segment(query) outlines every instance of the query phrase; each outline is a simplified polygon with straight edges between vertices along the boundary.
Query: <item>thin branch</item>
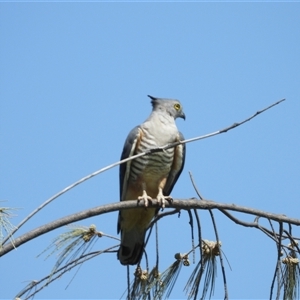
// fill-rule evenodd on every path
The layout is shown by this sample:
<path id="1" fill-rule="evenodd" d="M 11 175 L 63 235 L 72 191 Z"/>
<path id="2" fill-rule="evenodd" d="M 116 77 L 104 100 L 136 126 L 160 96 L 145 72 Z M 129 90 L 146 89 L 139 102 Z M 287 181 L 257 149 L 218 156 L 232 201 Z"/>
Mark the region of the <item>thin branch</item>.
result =
<path id="1" fill-rule="evenodd" d="M 282 99 L 278 101 L 263 109 L 258 111 L 254 114 L 248 118 L 240 122 L 232 124 L 232 125 L 225 128 L 212 133 L 207 134 L 202 136 L 189 139 L 175 143 L 175 145 L 173 144 L 170 145 L 170 147 L 162 147 L 164 148 L 163 150 L 182 144 L 192 142 L 206 138 L 207 138 L 220 134 L 227 132 L 251 120 L 260 114 L 264 112 L 286 100 L 287 99 Z"/>
<path id="2" fill-rule="evenodd" d="M 284 230 L 283 230 L 287 235 L 290 240 L 291 245 L 296 248 L 299 254 L 300 254 L 300 249 L 297 242 L 296 242 L 294 237 L 292 237 L 291 233 L 289 233 L 288 231 Z M 291 232 L 291 229 L 290 231 Z"/>
<path id="3" fill-rule="evenodd" d="M 128 209 L 133 208 L 144 207 L 144 201 L 129 200 L 127 201 L 117 202 L 108 204 L 82 211 L 59 219 L 30 231 L 15 239 L 14 244 L 16 248 L 25 243 L 37 237 L 60 227 L 85 219 L 95 216 L 123 209 Z M 240 206 L 233 204 L 220 203 L 207 200 L 198 201 L 200 200 L 192 198 L 194 199 L 174 199 L 171 203 L 167 202 L 165 207 L 188 210 L 191 209 L 202 209 L 206 210 L 213 209 L 219 209 L 229 210 L 261 217 L 279 222 L 297 225 L 300 226 L 300 220 L 277 214 L 265 212 L 257 209 Z M 14 248 L 12 243 L 7 243 L 0 251 L 0 257 L 11 251 Z M 149 207 L 160 207 L 160 203 L 154 199 L 149 203 Z"/>
<path id="4" fill-rule="evenodd" d="M 280 259 L 281 255 L 281 246 L 282 240 L 283 226 L 282 222 L 279 222 L 279 235 L 280 233 L 279 240 L 278 249 L 277 266 L 277 270 L 278 274 L 277 276 L 278 278 L 277 293 L 276 299 L 280 300 L 280 279 L 281 263 Z"/>
<path id="5" fill-rule="evenodd" d="M 156 238 L 156 267 L 158 271 L 159 265 L 159 245 L 158 230 L 158 224 L 156 221 L 155 225 L 156 233 L 155 240 Z"/>
<path id="6" fill-rule="evenodd" d="M 232 129 L 245 123 L 249 121 L 260 114 L 273 107 L 277 105 L 286 100 L 287 99 L 282 99 L 278 101 L 263 109 L 259 111 L 258 111 L 250 117 L 241 122 L 237 123 L 235 123 L 227 128 L 223 129 L 220 133 L 227 132 L 227 131 Z"/>
<path id="7" fill-rule="evenodd" d="M 269 299 L 272 300 L 273 293 L 276 277 L 277 279 L 278 284 L 277 289 L 277 293 L 276 300 L 279 299 L 280 293 L 279 282 L 281 281 L 279 280 L 280 274 L 279 270 L 280 268 L 281 247 L 281 239 L 278 239 L 277 244 L 276 242 L 277 250 L 277 259 L 273 277 L 270 290 L 270 295 Z M 281 235 L 282 233 L 282 224 L 280 221 L 279 226 L 279 231 Z M 274 236 L 276 236 L 276 233 L 272 225 L 273 233 L 274 231 Z"/>
<path id="8" fill-rule="evenodd" d="M 234 222 L 239 225 L 246 227 L 252 228 L 256 228 L 260 230 L 270 238 L 276 242 L 277 244 L 278 242 L 278 236 L 281 234 L 276 233 L 272 227 L 272 231 L 260 225 L 259 224 L 256 220 L 256 222 L 249 222 L 243 221 L 237 218 L 231 214 L 227 211 L 223 209 L 219 209 L 220 213 L 221 212 Z M 286 235 L 282 235 L 282 238 L 286 239 L 290 237 Z M 293 237 L 295 238 L 293 239 L 299 239 L 297 238 Z M 283 244 L 282 247 L 285 247 Z"/>
<path id="9" fill-rule="evenodd" d="M 33 211 L 24 219 L 19 223 L 16 227 L 3 241 L 3 245 L 7 242 L 8 238 L 9 240 L 13 234 L 19 229 L 30 219 L 37 213 L 46 206 L 54 200 L 65 193 L 73 188 L 89 179 L 114 167 L 131 160 L 147 154 L 148 153 L 144 152 L 128 158 L 117 162 L 105 167 L 90 174 L 86 176 L 65 188 L 53 196 L 51 197 L 43 203 L 37 208 Z"/>
<path id="10" fill-rule="evenodd" d="M 191 235 L 192 245 L 192 249 L 195 249 L 194 238 L 194 229 L 193 218 L 192 213 L 189 209 L 187 212 L 189 216 L 189 222 L 191 230 Z M 193 263 L 195 263 L 195 250 L 193 250 Z"/>
<path id="11" fill-rule="evenodd" d="M 228 294 L 228 289 L 227 285 L 226 274 L 224 265 L 223 260 L 222 251 L 220 251 L 219 254 L 220 261 L 222 273 L 223 279 L 224 288 L 224 292 L 225 294 L 224 299 L 229 299 Z M 218 234 L 217 226 L 215 220 L 214 215 L 212 210 L 209 210 L 210 215 L 212 220 L 214 230 L 217 244 L 218 246 L 220 243 L 220 242 Z"/>
<path id="12" fill-rule="evenodd" d="M 153 225 L 161 219 L 167 216 L 173 215 L 178 213 L 179 214 L 178 218 L 180 215 L 180 209 L 176 209 L 169 211 L 165 211 L 156 215 L 154 219 L 152 220 L 147 229 L 151 228 Z"/>
<path id="13" fill-rule="evenodd" d="M 189 170 L 189 172 L 190 178 L 194 189 L 196 192 L 200 200 L 204 200 L 205 199 L 201 196 L 200 192 L 197 187 L 192 174 Z"/>
<path id="14" fill-rule="evenodd" d="M 279 232 L 279 234 L 278 234 L 273 230 L 272 232 L 264 227 L 257 223 L 257 228 L 260 230 L 270 238 L 275 241 L 276 244 L 280 244 L 279 243 L 278 235 L 280 235 L 280 241 L 282 237 Z M 269 221 L 271 224 L 270 220 Z"/>
<path id="15" fill-rule="evenodd" d="M 130 291 L 130 268 L 128 264 L 127 266 L 127 300 L 131 300 Z"/>
<path id="16" fill-rule="evenodd" d="M 221 212 L 230 219 L 234 222 L 239 225 L 241 225 L 245 227 L 251 227 L 258 228 L 258 223 L 256 222 L 248 222 L 241 220 L 237 218 L 231 214 L 226 210 L 222 209 L 220 209 L 220 213 Z"/>
<path id="17" fill-rule="evenodd" d="M 65 188 L 47 200 L 34 210 L 24 219 L 19 223 L 16 227 L 3 241 L 3 245 L 11 238 L 14 233 L 18 230 L 38 212 L 57 198 L 73 188 L 91 178 L 112 168 L 124 163 L 142 156 L 149 155 L 156 152 L 160 152 L 177 146 L 181 144 L 184 144 L 200 140 L 224 133 L 241 125 L 249 121 L 258 115 L 286 100 L 282 99 L 269 106 L 257 112 L 248 118 L 240 122 L 232 124 L 231 126 L 225 128 L 212 133 L 189 139 L 170 144 L 143 152 L 117 162 L 105 167 L 90 174 L 86 176 Z"/>
<path id="18" fill-rule="evenodd" d="M 30 284 L 15 296 L 16 299 L 19 298 L 29 291 L 34 287 L 36 287 L 43 282 L 47 280 L 47 282 L 42 286 L 41 286 L 28 296 L 24 299 L 28 299 L 32 297 L 41 290 L 47 286 L 52 282 L 59 278 L 65 273 L 69 271 L 78 265 L 80 265 L 89 260 L 103 253 L 107 253 L 111 252 L 111 248 L 112 250 L 120 245 L 115 245 L 117 246 L 112 246 L 104 250 L 95 251 L 93 252 L 87 253 L 69 262 L 62 267 L 56 270 L 38 281 L 34 280 L 35 281 L 31 281 L 35 284 Z M 53 275 L 58 274 L 57 277 Z"/>
<path id="19" fill-rule="evenodd" d="M 196 300 L 198 295 L 200 284 L 201 279 L 205 268 L 203 259 L 202 244 L 202 239 L 201 226 L 200 219 L 198 215 L 198 212 L 195 208 L 194 210 L 194 214 L 196 218 L 198 233 L 198 241 L 200 256 L 199 264 L 200 272 L 200 276 L 195 278 L 195 282 L 196 286 L 195 285 L 194 299 Z"/>

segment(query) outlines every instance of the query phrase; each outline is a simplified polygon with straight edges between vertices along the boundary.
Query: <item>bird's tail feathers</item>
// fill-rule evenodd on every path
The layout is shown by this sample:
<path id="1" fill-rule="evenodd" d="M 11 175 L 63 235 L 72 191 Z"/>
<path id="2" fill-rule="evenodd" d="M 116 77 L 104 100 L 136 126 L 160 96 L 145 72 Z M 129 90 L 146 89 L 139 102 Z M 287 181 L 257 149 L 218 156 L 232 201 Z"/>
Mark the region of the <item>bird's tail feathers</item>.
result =
<path id="1" fill-rule="evenodd" d="M 146 231 L 146 230 L 141 231 L 135 228 L 132 229 L 128 231 L 121 231 L 121 243 L 120 247 L 118 251 L 118 258 L 120 261 L 122 265 L 133 265 L 138 264 L 142 256 L 144 248 L 144 242 Z"/>

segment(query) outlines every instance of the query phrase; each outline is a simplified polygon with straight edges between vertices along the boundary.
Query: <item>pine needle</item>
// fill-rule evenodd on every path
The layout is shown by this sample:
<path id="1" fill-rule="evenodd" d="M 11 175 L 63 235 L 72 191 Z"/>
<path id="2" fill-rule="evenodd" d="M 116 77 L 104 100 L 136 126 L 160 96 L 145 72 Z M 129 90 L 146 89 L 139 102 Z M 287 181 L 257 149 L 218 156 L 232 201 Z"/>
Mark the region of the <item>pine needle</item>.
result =
<path id="1" fill-rule="evenodd" d="M 209 299 L 213 295 L 215 279 L 216 277 L 217 266 L 216 257 L 219 256 L 220 252 L 221 243 L 213 242 L 215 241 L 202 240 L 201 251 L 202 249 L 202 266 L 201 264 L 201 260 L 199 261 L 191 275 L 184 289 L 188 295 L 188 299 L 196 299 L 199 291 L 199 287 L 201 282 L 202 277 L 205 273 L 202 295 L 201 299 L 205 298 L 208 290 L 210 289 Z"/>
<path id="2" fill-rule="evenodd" d="M 142 270 L 140 266 L 137 266 L 137 267 L 134 274 L 135 278 L 131 287 L 130 292 L 130 299 L 147 299 L 149 295 L 149 291 L 147 287 L 148 285 L 148 283 L 149 275 L 147 270 Z"/>
<path id="3" fill-rule="evenodd" d="M 57 260 L 52 270 L 52 274 L 64 263 L 66 264 L 70 261 L 76 258 L 81 256 L 88 251 L 91 247 L 98 237 L 102 237 L 104 233 L 96 231 L 96 226 L 92 224 L 90 227 L 79 226 L 77 225 L 67 226 L 74 228 L 69 231 L 61 234 L 56 238 L 53 241 L 50 246 L 45 249 L 38 257 L 50 249 L 54 248 L 50 254 L 46 258 L 46 259 L 55 253 L 59 251 Z M 49 276 L 49 281 L 51 278 Z"/>
<path id="4" fill-rule="evenodd" d="M 282 259 L 282 263 L 284 264 L 283 276 L 281 284 L 281 288 L 283 286 L 284 291 L 284 295 L 283 299 L 287 299 L 289 300 L 294 299 L 298 299 L 299 295 L 299 281 L 300 273 L 299 264 L 299 260 L 296 253 L 295 246 L 293 243 L 288 245 L 289 250 L 290 249 L 289 253 L 286 257 Z"/>
<path id="5" fill-rule="evenodd" d="M 151 271 L 149 275 L 149 279 L 148 281 L 149 283 L 147 287 L 148 294 L 150 295 L 150 291 L 152 291 L 152 297 L 150 298 L 154 298 L 157 293 L 158 293 L 161 283 L 161 274 L 160 274 L 158 269 L 156 265 Z"/>
<path id="6" fill-rule="evenodd" d="M 16 295 L 14 299 L 17 300 L 17 299 L 22 300 L 21 296 L 24 295 L 24 298 L 22 299 L 26 299 L 32 292 L 32 291 L 36 290 L 37 281 L 35 280 L 31 280 L 33 281 L 29 281 L 31 282 L 27 284 L 25 288 L 24 288 Z"/>
<path id="7" fill-rule="evenodd" d="M 187 266 L 191 265 L 190 264 L 187 254 L 176 253 L 175 256 L 176 261 L 167 269 L 162 273 L 159 279 L 159 288 L 155 291 L 157 292 L 153 295 L 153 299 L 162 299 L 163 295 L 166 294 L 165 299 L 168 299 L 173 289 L 176 282 L 181 269 L 182 265 Z"/>
<path id="8" fill-rule="evenodd" d="M 17 210 L 17 208 L 4 207 L 0 207 L 0 250 L 1 250 L 3 245 L 4 235 L 9 236 L 9 240 L 10 240 L 13 246 L 14 246 L 14 242 L 13 238 L 12 233 L 16 228 L 9 220 L 15 216 L 17 216 L 12 213 L 13 210 Z"/>

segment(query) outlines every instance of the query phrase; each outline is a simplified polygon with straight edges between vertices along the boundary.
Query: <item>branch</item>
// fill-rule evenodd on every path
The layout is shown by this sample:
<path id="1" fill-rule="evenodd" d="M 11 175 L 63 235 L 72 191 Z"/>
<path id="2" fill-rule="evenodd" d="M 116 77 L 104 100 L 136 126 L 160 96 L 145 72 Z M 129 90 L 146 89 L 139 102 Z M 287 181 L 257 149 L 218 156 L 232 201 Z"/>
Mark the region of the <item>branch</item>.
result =
<path id="1" fill-rule="evenodd" d="M 66 225 L 72 223 L 95 216 L 124 209 L 144 207 L 144 201 L 130 200 L 126 201 L 118 202 L 100 206 L 73 214 L 54 221 L 30 231 L 15 239 L 13 244 L 9 243 L 0 250 L 0 256 L 2 256 L 9 252 L 13 249 L 35 238 L 48 232 Z M 212 209 L 236 211 L 238 212 L 252 215 L 262 217 L 276 221 L 300 226 L 300 220 L 277 214 L 265 212 L 257 209 L 240 206 L 233 204 L 220 203 L 207 200 L 199 200 L 194 198 L 192 199 L 174 199 L 171 203 L 167 202 L 166 207 L 178 209 L 183 209 L 187 210 L 194 209 L 202 209 L 207 210 Z M 155 207 L 160 208 L 160 203 L 154 199 L 149 203 L 149 207 Z"/>
<path id="2" fill-rule="evenodd" d="M 178 217 L 180 217 L 180 209 L 173 209 L 175 210 L 163 212 L 156 215 L 155 217 L 151 222 L 148 227 L 149 228 L 150 228 L 157 222 L 162 218 L 170 215 L 177 214 L 178 214 Z"/>
<path id="3" fill-rule="evenodd" d="M 181 144 L 184 144 L 200 140 L 214 136 L 219 134 L 224 133 L 241 125 L 249 121 L 258 115 L 275 106 L 286 100 L 282 99 L 257 112 L 250 117 L 240 122 L 232 124 L 231 126 L 225 128 L 212 133 L 189 139 L 170 144 L 160 147 L 148 150 L 148 151 L 135 155 L 112 164 L 94 172 L 86 176 L 72 184 L 67 187 L 48 199 L 37 208 L 33 211 L 24 219 L 17 225 L 15 229 L 11 231 L 9 235 L 4 239 L 2 245 L 3 245 L 12 237 L 15 232 L 19 229 L 30 219 L 38 212 L 46 206 L 57 198 L 78 185 L 91 178 L 112 168 L 124 163 L 142 156 L 149 155 L 156 152 L 160 152 L 177 146 Z"/>
<path id="4" fill-rule="evenodd" d="M 32 282 L 28 285 L 20 292 L 15 296 L 15 299 L 19 299 L 26 293 L 30 293 L 34 287 L 34 291 L 29 295 L 27 295 L 25 299 L 29 299 L 35 297 L 33 296 L 46 287 L 52 282 L 62 277 L 63 274 L 69 271 L 78 265 L 80 265 L 89 260 L 103 253 L 108 253 L 113 249 L 119 246 L 120 245 L 116 245 L 103 250 L 96 251 L 87 253 L 67 263 L 67 264 L 51 273 L 38 281 L 34 281 Z M 43 282 L 45 281 L 47 282 L 43 285 L 42 285 L 37 288 L 37 286 Z M 53 276 L 57 274 L 59 275 L 55 276 Z"/>
<path id="5" fill-rule="evenodd" d="M 278 244 L 277 235 L 273 230 L 273 232 L 270 230 L 260 225 L 259 225 L 258 221 L 250 222 L 246 222 L 239 219 L 235 217 L 227 211 L 222 209 L 220 209 L 221 212 L 235 223 L 242 226 L 250 228 L 255 228 L 260 230 L 270 238 L 276 242 Z"/>
<path id="6" fill-rule="evenodd" d="M 277 105 L 286 100 L 287 99 L 282 99 L 278 101 L 263 109 L 258 111 L 254 114 L 248 118 L 240 122 L 232 124 L 232 125 L 225 128 L 209 134 L 202 136 L 189 139 L 185 140 L 181 142 L 177 142 L 175 146 L 176 146 L 180 144 L 187 143 L 210 137 L 220 134 L 224 133 L 237 127 L 249 121 L 260 114 L 273 107 Z M 168 149 L 169 148 L 164 148 L 164 150 Z"/>

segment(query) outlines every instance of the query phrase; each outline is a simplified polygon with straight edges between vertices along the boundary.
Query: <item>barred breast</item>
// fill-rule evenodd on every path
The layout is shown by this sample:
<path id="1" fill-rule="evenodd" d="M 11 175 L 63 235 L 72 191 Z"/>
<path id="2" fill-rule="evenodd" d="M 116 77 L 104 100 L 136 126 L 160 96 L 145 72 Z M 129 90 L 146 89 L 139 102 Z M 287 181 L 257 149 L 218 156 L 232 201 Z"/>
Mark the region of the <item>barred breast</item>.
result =
<path id="1" fill-rule="evenodd" d="M 160 152 L 153 153 L 153 154 L 140 157 L 132 161 L 130 174 L 131 180 L 136 181 L 140 181 L 147 182 L 147 186 L 157 187 L 157 182 L 163 178 L 168 176 L 173 162 L 174 152 L 174 148 L 171 148 L 164 151 Z M 137 151 L 135 154 L 141 153 L 147 151 L 147 150 L 156 148 L 163 145 L 157 144 L 157 140 L 147 129 L 143 129 L 143 134 L 138 146 L 136 147 Z M 167 141 L 164 145 L 169 143 L 174 141 Z"/>

